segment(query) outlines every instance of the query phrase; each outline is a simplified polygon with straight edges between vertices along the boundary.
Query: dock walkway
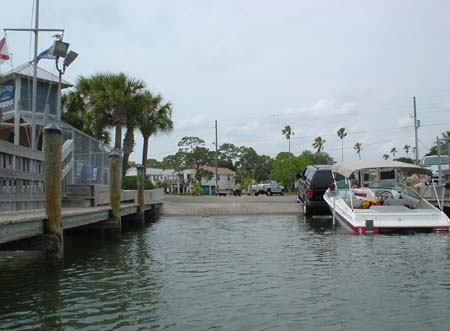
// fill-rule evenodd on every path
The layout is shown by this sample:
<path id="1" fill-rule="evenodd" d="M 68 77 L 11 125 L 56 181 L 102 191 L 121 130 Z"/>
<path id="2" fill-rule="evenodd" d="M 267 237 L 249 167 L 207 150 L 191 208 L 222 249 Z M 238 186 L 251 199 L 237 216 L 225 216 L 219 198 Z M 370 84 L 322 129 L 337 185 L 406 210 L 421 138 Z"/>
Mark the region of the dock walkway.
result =
<path id="1" fill-rule="evenodd" d="M 8 212 L 0 213 L 0 244 L 33 237 L 44 234 L 45 224 L 47 217 L 45 210 L 28 210 L 30 211 Z M 98 207 L 78 208 L 62 208 L 62 222 L 63 230 L 70 229 L 96 223 L 106 223 L 111 217 L 111 206 L 96 206 Z M 121 217 L 137 214 L 138 210 L 138 203 L 122 203 L 120 210 Z M 156 207 L 161 205 L 161 199 L 145 200 L 144 210 L 148 211 Z"/>

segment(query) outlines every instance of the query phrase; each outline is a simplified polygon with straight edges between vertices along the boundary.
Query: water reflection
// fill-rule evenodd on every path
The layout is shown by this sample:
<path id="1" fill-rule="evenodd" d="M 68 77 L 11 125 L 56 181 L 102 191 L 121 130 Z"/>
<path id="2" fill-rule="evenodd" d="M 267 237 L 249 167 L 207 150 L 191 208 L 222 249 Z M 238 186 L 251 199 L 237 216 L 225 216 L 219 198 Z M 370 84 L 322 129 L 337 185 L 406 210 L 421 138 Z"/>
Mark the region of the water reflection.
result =
<path id="1" fill-rule="evenodd" d="M 9 330 L 26 327 L 30 320 L 38 321 L 39 328 L 53 330 L 61 330 L 62 324 L 61 317 L 59 313 L 62 305 L 62 300 L 60 294 L 60 281 L 62 274 L 61 268 L 52 269 L 45 267 L 45 259 L 42 254 L 35 252 L 0 252 L 0 263 L 1 267 L 0 276 L 1 284 L 0 307 L 0 316 L 9 316 L 8 320 L 4 321 L 0 317 L 1 324 L 0 328 L 4 327 Z"/>
<path id="2" fill-rule="evenodd" d="M 305 229 L 308 231 L 313 231 L 314 233 L 321 234 L 329 234 L 333 232 L 333 227 L 332 218 L 328 216 L 317 216 L 309 217 L 303 216 L 303 220 L 305 224 Z"/>
<path id="3" fill-rule="evenodd" d="M 205 330 L 209 329 L 230 330 L 364 329 L 376 330 L 388 325 L 390 329 L 402 330 L 419 329 L 449 329 L 450 261 L 450 239 L 445 235 L 385 236 L 354 236 L 333 231 L 331 218 L 306 219 L 293 216 L 223 217 L 202 218 L 163 218 L 159 223 L 141 230 L 128 228 L 119 240 L 88 233 L 72 235 L 66 238 L 65 264 L 57 269 L 46 269 L 40 254 L 22 253 L 0 253 L 0 330 Z"/>

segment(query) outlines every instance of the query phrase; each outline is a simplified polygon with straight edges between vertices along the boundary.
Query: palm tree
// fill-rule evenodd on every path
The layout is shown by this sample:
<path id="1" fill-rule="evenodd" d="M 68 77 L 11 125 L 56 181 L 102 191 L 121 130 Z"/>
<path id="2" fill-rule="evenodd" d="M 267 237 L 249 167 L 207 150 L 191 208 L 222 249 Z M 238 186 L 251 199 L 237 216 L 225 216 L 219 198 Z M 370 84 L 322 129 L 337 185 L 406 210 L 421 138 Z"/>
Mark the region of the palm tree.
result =
<path id="1" fill-rule="evenodd" d="M 129 160 L 130 156 L 134 149 L 135 145 L 134 131 L 136 127 L 136 126 L 131 124 L 131 123 L 129 116 L 126 125 L 126 131 L 125 136 L 123 142 L 123 149 L 122 170 L 122 178 L 126 176 L 126 173 L 129 167 Z"/>
<path id="2" fill-rule="evenodd" d="M 319 136 L 317 137 L 316 137 L 312 145 L 313 148 L 316 149 L 316 152 L 319 153 L 323 150 L 326 140 L 322 139 L 323 138 Z"/>
<path id="3" fill-rule="evenodd" d="M 142 99 L 141 110 L 139 118 L 138 127 L 144 139 L 142 158 L 142 163 L 144 166 L 144 174 L 145 176 L 146 163 L 148 152 L 149 138 L 154 134 L 161 132 L 169 132 L 173 130 L 173 122 L 171 118 L 172 114 L 172 106 L 170 102 L 164 103 L 161 95 L 153 96 L 150 91 L 145 91 Z"/>
<path id="4" fill-rule="evenodd" d="M 145 86 L 143 81 L 131 78 L 122 73 L 118 74 L 98 74 L 91 77 L 89 98 L 95 108 L 96 113 L 100 116 L 105 113 L 110 116 L 110 122 L 115 128 L 115 138 L 114 147 L 120 151 L 122 144 L 122 128 L 127 120 L 127 108 L 136 96 L 137 94 L 141 93 Z"/>
<path id="5" fill-rule="evenodd" d="M 135 137 L 134 133 L 138 126 L 140 119 L 140 114 L 144 100 L 144 93 L 138 93 L 132 98 L 131 98 L 126 110 L 127 112 L 126 133 L 123 142 L 123 149 L 122 172 L 122 176 L 124 177 L 129 167 L 129 160 L 130 156 L 134 149 L 135 145 Z M 144 168 L 147 165 L 143 164 Z"/>
<path id="6" fill-rule="evenodd" d="M 62 115 L 63 116 L 63 120 L 81 131 L 89 135 L 106 144 L 109 144 L 111 138 L 108 128 L 110 125 L 110 117 L 108 113 L 103 111 L 103 108 L 94 103 L 91 97 L 91 86 L 95 79 L 99 79 L 99 74 L 88 78 L 81 76 L 78 78 L 74 90 L 64 94 L 62 97 L 62 102 L 64 111 Z"/>
<path id="7" fill-rule="evenodd" d="M 359 160 L 361 160 L 361 153 L 362 147 L 362 143 L 355 143 L 354 147 L 352 148 L 355 150 L 359 157 Z"/>
<path id="8" fill-rule="evenodd" d="M 385 160 L 389 159 L 389 155 L 387 154 L 383 154 L 383 159 Z"/>
<path id="9" fill-rule="evenodd" d="M 341 157 L 341 158 L 342 163 L 344 159 L 343 152 L 343 141 L 344 137 L 348 136 L 347 135 L 347 131 L 346 133 L 345 128 L 341 127 L 343 128 L 338 129 L 337 132 L 338 137 L 341 139 L 342 152 Z"/>
<path id="10" fill-rule="evenodd" d="M 294 133 L 291 128 L 290 125 L 287 125 L 282 129 L 281 133 L 285 136 L 288 141 L 289 147 L 289 156 L 290 154 L 290 144 L 291 136 L 295 134 Z"/>
<path id="11" fill-rule="evenodd" d="M 403 148 L 403 149 L 405 152 L 407 157 L 409 157 L 409 153 L 411 146 L 407 144 L 405 144 Z"/>
<path id="12" fill-rule="evenodd" d="M 391 148 L 390 152 L 393 156 L 394 161 L 395 160 L 396 152 L 397 154 L 397 150 L 394 146 L 393 148 Z"/>

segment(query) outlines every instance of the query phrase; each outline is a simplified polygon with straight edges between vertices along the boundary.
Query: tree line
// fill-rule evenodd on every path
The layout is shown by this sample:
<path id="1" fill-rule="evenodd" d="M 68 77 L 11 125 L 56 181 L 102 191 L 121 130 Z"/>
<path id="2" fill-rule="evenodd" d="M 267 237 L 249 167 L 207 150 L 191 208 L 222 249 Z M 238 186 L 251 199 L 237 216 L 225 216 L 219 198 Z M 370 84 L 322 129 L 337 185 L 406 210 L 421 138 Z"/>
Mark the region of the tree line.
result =
<path id="1" fill-rule="evenodd" d="M 300 155 L 296 156 L 288 152 L 280 152 L 274 159 L 267 155 L 260 155 L 251 147 L 243 146 L 239 146 L 229 143 L 224 143 L 218 147 L 217 160 L 217 167 L 228 168 L 236 172 L 236 181 L 244 188 L 254 182 L 259 182 L 266 179 L 273 179 L 278 181 L 289 190 L 293 189 L 297 173 L 302 172 L 308 164 L 330 164 L 334 162 L 332 158 L 326 153 L 322 152 L 314 153 L 310 151 L 303 151 Z M 204 140 L 198 137 L 186 136 L 181 139 L 178 144 L 179 149 L 175 154 L 164 157 L 162 161 L 158 161 L 154 159 L 148 159 L 146 165 L 149 167 L 168 169 L 173 169 L 177 171 L 185 169 L 197 169 L 196 179 L 200 181 L 203 178 L 212 178 L 213 173 L 203 170 L 204 166 L 214 167 L 216 160 L 216 152 L 207 148 Z"/>
<path id="2" fill-rule="evenodd" d="M 390 154 L 392 155 L 392 159 L 403 162 L 414 163 L 413 158 L 410 157 L 410 152 L 415 153 L 415 147 L 410 146 L 412 145 L 405 144 L 402 148 L 405 153 L 405 156 L 397 157 L 398 151 L 397 147 L 392 147 L 389 152 L 390 153 L 383 154 L 382 158 L 386 160 L 390 158 Z M 442 137 L 440 143 L 440 148 L 441 154 L 448 154 L 447 141 L 450 137 L 450 131 L 446 131 L 442 133 Z M 344 139 L 347 135 L 346 128 L 339 128 L 337 131 L 337 135 L 341 142 L 341 161 L 345 160 L 344 159 Z M 314 139 L 312 146 L 318 154 L 323 151 L 326 140 L 319 136 Z M 359 142 L 354 144 L 353 149 L 361 161 L 361 153 L 363 149 L 363 144 Z M 437 144 L 435 143 L 429 150 L 426 155 L 437 155 Z M 286 132 L 291 132 L 290 126 L 287 126 L 283 129 L 282 134 L 285 135 L 288 140 L 290 140 L 290 134 L 286 134 Z"/>

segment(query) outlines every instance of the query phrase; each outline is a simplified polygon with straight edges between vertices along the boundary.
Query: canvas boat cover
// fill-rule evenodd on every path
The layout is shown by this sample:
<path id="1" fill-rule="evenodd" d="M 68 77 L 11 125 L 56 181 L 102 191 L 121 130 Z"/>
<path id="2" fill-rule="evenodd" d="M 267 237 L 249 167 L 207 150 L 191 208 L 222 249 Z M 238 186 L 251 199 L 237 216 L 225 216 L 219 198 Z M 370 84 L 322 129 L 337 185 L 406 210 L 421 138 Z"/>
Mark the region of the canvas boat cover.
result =
<path id="1" fill-rule="evenodd" d="M 383 160 L 368 161 L 362 160 L 358 160 L 356 161 L 350 161 L 339 163 L 332 165 L 332 170 L 334 173 L 338 173 L 346 177 L 348 177 L 356 171 L 366 169 L 374 169 L 391 168 L 395 168 L 409 173 L 416 174 L 423 174 L 427 175 L 432 176 L 432 172 L 428 169 L 424 168 L 411 164 L 397 161 Z"/>

